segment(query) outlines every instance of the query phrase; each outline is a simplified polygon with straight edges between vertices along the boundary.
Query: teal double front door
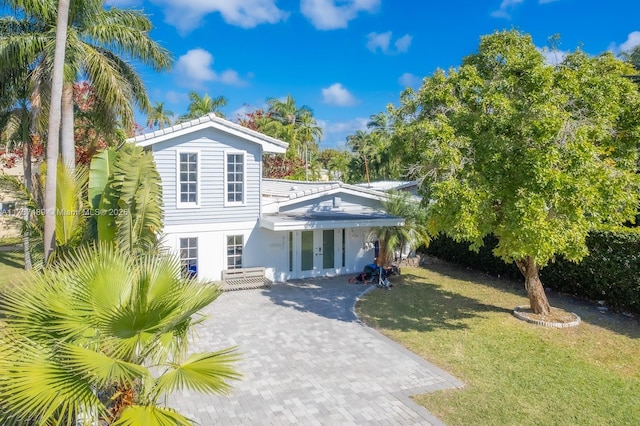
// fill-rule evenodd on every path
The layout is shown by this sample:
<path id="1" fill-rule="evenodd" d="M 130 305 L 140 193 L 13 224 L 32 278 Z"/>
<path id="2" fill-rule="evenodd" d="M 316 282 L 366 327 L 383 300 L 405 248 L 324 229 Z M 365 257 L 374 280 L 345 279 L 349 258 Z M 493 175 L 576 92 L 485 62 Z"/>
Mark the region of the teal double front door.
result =
<path id="1" fill-rule="evenodd" d="M 301 271 L 324 270 L 335 269 L 335 232 L 332 228 L 328 230 L 315 230 L 301 231 Z"/>
<path id="2" fill-rule="evenodd" d="M 340 268 L 344 266 L 344 230 L 340 229 L 319 229 L 315 230 L 304 230 L 293 233 L 290 238 L 291 245 L 290 250 L 290 267 L 295 276 L 301 277 L 318 276 L 330 273 L 338 273 Z"/>

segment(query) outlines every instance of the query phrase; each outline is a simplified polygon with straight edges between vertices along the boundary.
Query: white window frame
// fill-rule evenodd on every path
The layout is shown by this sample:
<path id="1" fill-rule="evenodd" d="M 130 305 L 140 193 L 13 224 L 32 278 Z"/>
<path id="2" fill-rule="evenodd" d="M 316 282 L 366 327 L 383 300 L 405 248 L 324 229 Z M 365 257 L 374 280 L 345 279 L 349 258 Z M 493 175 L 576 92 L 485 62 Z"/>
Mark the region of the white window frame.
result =
<path id="1" fill-rule="evenodd" d="M 200 208 L 201 195 L 200 191 L 201 185 L 201 152 L 197 149 L 185 149 L 176 151 L 176 206 L 178 209 L 195 208 Z M 195 154 L 197 163 L 196 165 L 197 169 L 196 194 L 196 202 L 182 202 L 181 199 L 180 160 L 181 154 Z"/>
<path id="2" fill-rule="evenodd" d="M 197 236 L 190 235 L 192 236 L 179 236 L 177 244 L 181 264 L 183 268 L 183 273 L 188 272 L 188 268 L 184 271 L 184 261 L 186 260 L 195 259 L 195 263 L 196 269 L 195 277 L 199 276 L 199 240 Z M 195 247 L 188 246 L 187 249 L 195 248 L 196 255 L 195 258 L 188 257 L 184 258 L 182 255 L 183 248 L 182 245 L 182 240 L 188 240 L 191 239 L 195 240 Z"/>
<path id="3" fill-rule="evenodd" d="M 229 251 L 229 246 L 228 237 L 242 237 L 242 253 L 240 257 L 241 261 L 240 269 L 244 267 L 244 251 L 246 244 L 246 236 L 242 233 L 229 233 L 225 235 L 224 243 L 225 241 L 225 259 L 226 269 L 236 269 L 235 265 L 229 265 L 229 256 L 228 249 Z"/>
<path id="4" fill-rule="evenodd" d="M 247 155 L 246 151 L 224 150 L 224 207 L 237 206 L 242 206 L 246 205 L 247 191 Z M 242 183 L 243 185 L 242 198 L 242 202 L 234 201 L 228 201 L 228 156 L 231 155 L 242 155 L 243 160 L 242 164 L 243 168 L 243 179 Z"/>

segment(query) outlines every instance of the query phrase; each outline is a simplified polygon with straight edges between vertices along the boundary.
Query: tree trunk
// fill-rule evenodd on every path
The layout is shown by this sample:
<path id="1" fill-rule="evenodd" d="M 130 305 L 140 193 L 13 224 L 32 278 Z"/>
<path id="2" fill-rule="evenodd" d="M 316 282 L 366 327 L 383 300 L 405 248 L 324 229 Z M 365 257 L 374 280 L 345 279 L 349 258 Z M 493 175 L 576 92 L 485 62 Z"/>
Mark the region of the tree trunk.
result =
<path id="1" fill-rule="evenodd" d="M 62 159 L 62 161 L 68 169 L 73 174 L 75 167 L 76 160 L 75 155 L 74 126 L 73 95 L 73 83 L 69 83 L 64 85 L 62 96 L 61 115 L 62 119 L 61 124 L 61 129 L 60 152 Z"/>
<path id="2" fill-rule="evenodd" d="M 23 139 L 23 173 L 25 186 L 28 192 L 31 194 L 33 193 L 32 186 L 33 188 L 32 181 L 31 146 L 31 140 L 29 136 Z M 28 233 L 23 233 L 24 270 L 28 270 L 32 269 L 32 262 L 30 248 L 30 237 Z M 29 209 L 25 207 L 23 210 L 23 218 L 26 222 L 30 220 L 30 213 Z"/>
<path id="3" fill-rule="evenodd" d="M 52 75 L 51 96 L 51 102 L 49 114 L 47 154 L 46 156 L 47 166 L 45 190 L 45 212 L 44 235 L 44 259 L 46 264 L 52 254 L 55 247 L 56 203 L 56 183 L 59 148 L 59 138 L 61 115 L 61 108 L 63 84 L 67 30 L 70 0 L 59 0 L 58 7 L 55 51 Z"/>
<path id="4" fill-rule="evenodd" d="M 539 269 L 532 257 L 528 257 L 515 262 L 525 279 L 525 286 L 530 302 L 532 313 L 545 315 L 550 313 L 550 306 L 542 283 L 539 277 Z"/>

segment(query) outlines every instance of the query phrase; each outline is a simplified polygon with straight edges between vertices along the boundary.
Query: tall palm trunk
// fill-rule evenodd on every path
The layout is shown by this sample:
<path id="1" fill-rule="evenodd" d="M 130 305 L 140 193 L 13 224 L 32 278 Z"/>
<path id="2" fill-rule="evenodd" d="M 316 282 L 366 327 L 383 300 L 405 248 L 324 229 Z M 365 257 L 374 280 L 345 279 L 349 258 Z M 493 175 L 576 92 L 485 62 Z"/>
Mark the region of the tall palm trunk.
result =
<path id="1" fill-rule="evenodd" d="M 47 165 L 45 192 L 45 211 L 44 236 L 44 258 L 46 264 L 55 248 L 56 202 L 56 184 L 59 136 L 61 116 L 61 108 L 63 84 L 64 65 L 70 0 L 59 0 L 57 19 L 55 52 L 53 66 L 51 93 L 51 101 L 48 126 Z"/>
<path id="2" fill-rule="evenodd" d="M 74 125 L 73 96 L 73 83 L 65 83 L 62 94 L 61 116 L 62 118 L 60 136 L 60 153 L 64 164 L 73 173 L 75 166 L 75 160 Z"/>
<path id="3" fill-rule="evenodd" d="M 23 138 L 23 173 L 25 186 L 28 192 L 32 194 L 32 180 L 31 147 L 31 140 L 30 136 Z M 30 270 L 32 267 L 32 262 L 30 248 L 30 236 L 26 231 L 23 235 L 24 270 Z M 25 208 L 23 210 L 23 219 L 28 222 L 30 218 L 30 213 L 29 209 Z"/>

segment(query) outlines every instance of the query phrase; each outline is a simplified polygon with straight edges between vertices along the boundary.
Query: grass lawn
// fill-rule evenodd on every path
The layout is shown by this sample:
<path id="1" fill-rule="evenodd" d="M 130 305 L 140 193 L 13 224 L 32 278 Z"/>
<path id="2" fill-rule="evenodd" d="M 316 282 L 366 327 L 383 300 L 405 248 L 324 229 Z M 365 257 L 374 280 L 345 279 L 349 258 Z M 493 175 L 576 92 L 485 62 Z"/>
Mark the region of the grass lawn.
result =
<path id="1" fill-rule="evenodd" d="M 640 321 L 613 313 L 600 313 L 594 306 L 548 292 L 551 305 L 577 313 L 584 320 L 577 328 L 555 329 L 531 325 L 515 318 L 511 313 L 513 307 L 527 303 L 523 284 L 497 279 L 449 265 L 436 263 L 424 268 L 404 268 L 392 291 L 371 291 L 357 304 L 357 311 L 363 321 L 465 382 L 465 388 L 415 396 L 414 400 L 449 425 L 640 425 Z"/>
<path id="2" fill-rule="evenodd" d="M 20 249 L 19 251 L 0 251 L 0 288 L 10 283 L 19 279 L 21 275 L 25 273 L 24 268 L 23 253 Z"/>

